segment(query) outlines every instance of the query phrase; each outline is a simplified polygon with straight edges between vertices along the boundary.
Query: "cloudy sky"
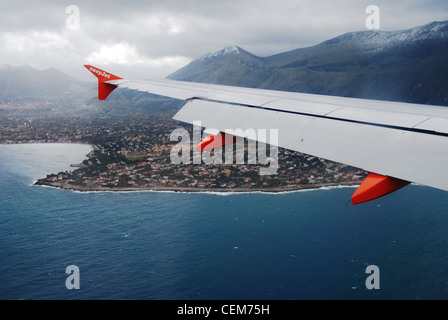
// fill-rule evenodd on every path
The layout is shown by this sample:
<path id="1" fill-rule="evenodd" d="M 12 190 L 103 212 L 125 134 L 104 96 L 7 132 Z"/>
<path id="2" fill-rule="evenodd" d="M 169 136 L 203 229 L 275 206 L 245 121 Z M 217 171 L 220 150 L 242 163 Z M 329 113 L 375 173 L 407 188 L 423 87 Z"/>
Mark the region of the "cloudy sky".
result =
<path id="1" fill-rule="evenodd" d="M 266 56 L 302 47 L 310 46 L 347 32 L 366 30 L 367 6 L 374 4 L 380 9 L 380 30 L 400 30 L 422 25 L 435 21 L 448 20 L 448 1 L 444 0 L 323 0 L 156 0 L 100 0 L 78 1 L 50 0 L 0 0 L 0 64 L 19 65 L 29 65 L 38 69 L 56 68 L 81 80 L 95 80 L 81 65 L 88 63 L 125 77 L 139 79 L 164 77 L 204 54 L 217 51 L 228 46 L 237 45 L 259 56 Z"/>

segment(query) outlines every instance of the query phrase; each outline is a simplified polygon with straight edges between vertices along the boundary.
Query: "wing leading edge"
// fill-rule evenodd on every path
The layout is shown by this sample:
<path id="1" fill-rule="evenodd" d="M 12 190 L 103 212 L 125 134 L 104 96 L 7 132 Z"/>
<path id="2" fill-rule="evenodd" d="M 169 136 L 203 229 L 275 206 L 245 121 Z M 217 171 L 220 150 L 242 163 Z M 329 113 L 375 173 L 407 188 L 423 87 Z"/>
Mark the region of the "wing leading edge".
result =
<path id="1" fill-rule="evenodd" d="M 235 131 L 236 128 L 245 133 L 249 129 L 278 129 L 278 146 L 363 169 L 372 173 L 360 187 L 351 199 L 354 204 L 360 203 L 374 199 L 394 191 L 412 182 L 448 191 L 448 108 L 444 107 L 307 94 L 169 80 L 139 81 L 123 79 L 97 68 L 88 65 L 84 66 L 98 78 L 100 100 L 105 98 L 117 87 L 126 88 L 188 101 L 173 118 L 190 124 L 200 120 L 202 127 L 215 128 L 217 132 Z"/>

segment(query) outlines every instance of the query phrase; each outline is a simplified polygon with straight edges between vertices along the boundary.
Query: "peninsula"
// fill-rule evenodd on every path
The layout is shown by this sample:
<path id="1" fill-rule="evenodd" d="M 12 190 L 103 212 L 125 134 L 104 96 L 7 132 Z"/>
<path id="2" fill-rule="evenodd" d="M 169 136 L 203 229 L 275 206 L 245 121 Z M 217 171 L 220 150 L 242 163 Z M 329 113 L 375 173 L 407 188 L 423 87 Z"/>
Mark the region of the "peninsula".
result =
<path id="1" fill-rule="evenodd" d="M 52 127 L 55 132 L 55 140 L 47 139 L 32 142 L 79 142 L 88 143 L 93 146 L 93 150 L 82 163 L 72 165 L 75 169 L 64 172 L 52 173 L 37 181 L 36 184 L 81 191 L 122 191 L 145 190 L 192 192 L 202 191 L 239 192 L 255 191 L 276 192 L 297 190 L 339 185 L 358 185 L 367 174 L 358 169 L 280 148 L 278 154 L 278 169 L 276 174 L 263 176 L 259 175 L 260 164 L 173 164 L 170 158 L 170 151 L 177 142 L 170 141 L 170 132 L 182 125 L 188 130 L 192 130 L 188 126 L 161 115 L 144 118 L 140 115 L 126 120 L 118 119 L 112 123 L 96 124 L 81 123 L 75 124 L 73 130 L 65 130 L 65 134 L 57 133 L 56 124 Z M 26 136 L 22 135 L 20 142 L 27 142 Z M 31 127 L 39 132 L 35 121 Z M 37 137 L 39 133 L 32 133 L 30 137 Z"/>

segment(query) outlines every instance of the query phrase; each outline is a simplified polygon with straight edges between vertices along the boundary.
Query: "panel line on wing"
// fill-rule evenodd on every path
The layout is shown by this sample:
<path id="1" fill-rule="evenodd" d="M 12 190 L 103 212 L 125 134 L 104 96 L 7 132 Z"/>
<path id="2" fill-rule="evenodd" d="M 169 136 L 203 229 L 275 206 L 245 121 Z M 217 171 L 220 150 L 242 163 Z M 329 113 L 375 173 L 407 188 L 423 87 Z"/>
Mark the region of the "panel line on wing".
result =
<path id="1" fill-rule="evenodd" d="M 343 109 L 347 107 L 342 106 L 344 107 L 341 107 L 337 109 L 331 111 L 325 114 L 324 117 L 327 117 L 331 114 L 338 111 Z"/>
<path id="2" fill-rule="evenodd" d="M 278 112 L 299 115 L 303 116 L 320 118 L 325 119 L 337 121 L 352 123 L 374 126 L 392 129 L 419 133 L 439 136 L 448 137 L 448 133 L 433 131 L 434 130 L 415 128 L 422 123 L 421 122 L 412 127 L 401 126 L 397 125 L 390 125 L 382 123 L 363 121 L 351 119 L 341 118 L 329 116 L 327 114 L 323 115 L 310 113 L 300 112 L 288 110 L 269 108 L 251 105 L 237 103 L 233 103 L 226 101 L 213 100 L 209 99 L 196 98 L 188 99 L 189 100 L 195 100 L 210 101 L 208 102 L 230 105 L 245 107 Z M 328 114 L 344 108 L 345 107 L 340 108 L 332 111 Z M 423 122 L 430 119 L 429 119 L 423 120 Z"/>
<path id="3" fill-rule="evenodd" d="M 415 128 L 419 126 L 425 122 L 426 122 L 432 118 L 430 117 L 427 118 L 416 124 L 413 128 Z"/>

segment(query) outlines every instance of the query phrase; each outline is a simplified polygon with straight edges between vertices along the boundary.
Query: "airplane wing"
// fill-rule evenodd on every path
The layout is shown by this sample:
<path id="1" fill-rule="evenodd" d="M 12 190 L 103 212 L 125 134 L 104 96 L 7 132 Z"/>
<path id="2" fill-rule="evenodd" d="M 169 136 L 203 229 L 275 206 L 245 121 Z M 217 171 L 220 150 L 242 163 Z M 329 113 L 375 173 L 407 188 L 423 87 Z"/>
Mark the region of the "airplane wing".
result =
<path id="1" fill-rule="evenodd" d="M 98 78 L 99 99 L 104 99 L 117 87 L 130 89 L 185 100 L 185 104 L 173 118 L 188 123 L 199 121 L 203 127 L 212 128 L 224 133 L 228 130 L 240 129 L 244 132 L 249 129 L 276 129 L 278 133 L 278 146 L 363 169 L 371 173 L 361 185 L 352 197 L 352 203 L 357 204 L 374 199 L 394 191 L 412 182 L 448 191 L 448 107 L 328 96 L 239 87 L 188 82 L 171 80 L 139 81 L 123 79 L 92 66 L 84 66 Z"/>

